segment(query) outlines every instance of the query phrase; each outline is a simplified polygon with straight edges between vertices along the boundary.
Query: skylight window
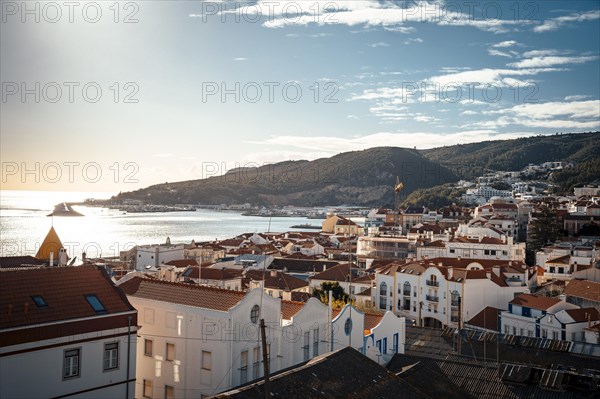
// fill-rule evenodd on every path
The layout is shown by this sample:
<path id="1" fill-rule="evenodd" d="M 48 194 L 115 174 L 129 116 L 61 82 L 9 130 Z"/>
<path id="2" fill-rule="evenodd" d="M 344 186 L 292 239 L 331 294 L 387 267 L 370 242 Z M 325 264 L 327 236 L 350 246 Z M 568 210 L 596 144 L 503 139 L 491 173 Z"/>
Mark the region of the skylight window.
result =
<path id="1" fill-rule="evenodd" d="M 87 301 L 97 314 L 98 313 L 105 313 L 107 312 L 105 307 L 104 306 L 100 301 L 96 295 L 92 294 L 88 295 L 84 295 Z"/>
<path id="2" fill-rule="evenodd" d="M 44 298 L 42 296 L 36 295 L 31 297 L 34 302 L 38 308 L 41 308 L 48 307 L 48 305 Z"/>
<path id="3" fill-rule="evenodd" d="M 183 275 L 184 277 L 188 277 L 192 274 L 193 270 L 194 269 L 190 268 L 184 272 Z"/>

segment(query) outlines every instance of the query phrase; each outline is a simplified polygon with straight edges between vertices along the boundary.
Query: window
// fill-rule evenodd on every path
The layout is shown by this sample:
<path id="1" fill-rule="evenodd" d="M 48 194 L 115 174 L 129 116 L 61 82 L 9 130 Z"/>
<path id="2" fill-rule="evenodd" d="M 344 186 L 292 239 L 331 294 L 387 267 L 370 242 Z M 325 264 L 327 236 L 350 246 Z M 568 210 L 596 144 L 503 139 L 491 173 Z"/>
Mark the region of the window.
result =
<path id="1" fill-rule="evenodd" d="M 145 339 L 144 342 L 144 355 L 147 356 L 153 356 L 153 341 L 149 339 Z"/>
<path id="2" fill-rule="evenodd" d="M 152 381 L 150 380 L 145 380 L 144 378 L 143 383 L 143 397 L 146 398 L 152 398 Z"/>
<path id="3" fill-rule="evenodd" d="M 509 333 L 509 327 L 508 325 L 504 325 L 504 333 L 508 335 Z"/>
<path id="4" fill-rule="evenodd" d="M 542 329 L 542 336 L 543 338 L 547 338 L 548 334 L 547 329 Z"/>
<path id="5" fill-rule="evenodd" d="M 260 309 L 258 305 L 254 305 L 251 310 L 250 319 L 251 317 L 251 322 L 255 324 L 257 323 L 259 317 L 259 313 Z"/>
<path id="6" fill-rule="evenodd" d="M 43 308 L 48 307 L 48 305 L 44 298 L 42 296 L 38 296 L 36 295 L 31 297 L 35 304 L 38 308 Z"/>
<path id="7" fill-rule="evenodd" d="M 89 304 L 93 309 L 96 313 L 105 313 L 107 312 L 105 307 L 104 306 L 100 301 L 97 296 L 93 294 L 88 294 L 90 295 L 85 295 L 85 298 Z"/>
<path id="8" fill-rule="evenodd" d="M 552 334 L 552 339 L 555 340 L 559 340 L 559 336 L 557 331 L 553 331 Z"/>
<path id="9" fill-rule="evenodd" d="M 349 318 L 347 318 L 347 319 L 344 326 L 344 331 L 347 336 L 349 336 L 352 330 L 352 320 Z"/>
<path id="10" fill-rule="evenodd" d="M 318 328 L 314 330 L 313 335 L 313 357 L 314 357 L 318 356 L 319 352 L 319 330 Z"/>
<path id="11" fill-rule="evenodd" d="M 248 359 L 248 352 L 249 351 L 245 350 L 241 352 L 240 361 L 240 383 L 242 384 L 247 382 Z"/>
<path id="12" fill-rule="evenodd" d="M 167 343 L 166 346 L 166 361 L 171 361 L 175 360 L 175 344 L 171 343 Z"/>
<path id="13" fill-rule="evenodd" d="M 165 399 L 173 399 L 174 397 L 174 388 L 173 386 L 165 385 Z"/>
<path id="14" fill-rule="evenodd" d="M 512 329 L 512 335 L 516 335 L 516 326 L 513 326 Z"/>
<path id="15" fill-rule="evenodd" d="M 118 342 L 114 342 L 112 343 L 108 343 L 104 345 L 104 371 L 118 368 Z"/>
<path id="16" fill-rule="evenodd" d="M 305 361 L 309 359 L 310 339 L 310 332 L 308 331 L 307 330 L 304 334 L 304 344 L 303 349 L 304 359 Z"/>
<path id="17" fill-rule="evenodd" d="M 66 350 L 64 353 L 64 371 L 63 376 L 66 380 L 66 378 L 72 378 L 80 376 L 80 348 L 76 349 Z"/>
<path id="18" fill-rule="evenodd" d="M 383 281 L 380 285 L 380 296 L 384 296 L 387 295 L 387 284 L 384 282 Z"/>
<path id="19" fill-rule="evenodd" d="M 205 370 L 211 370 L 211 352 L 207 351 L 202 351 L 202 369 Z"/>
<path id="20" fill-rule="evenodd" d="M 253 347 L 253 379 L 258 379 L 260 375 L 260 358 L 259 360 L 260 353 L 260 349 L 259 347 L 255 347 L 254 349 Z"/>
<path id="21" fill-rule="evenodd" d="M 384 338 L 383 339 L 383 354 L 387 354 L 387 337 L 386 337 Z"/>

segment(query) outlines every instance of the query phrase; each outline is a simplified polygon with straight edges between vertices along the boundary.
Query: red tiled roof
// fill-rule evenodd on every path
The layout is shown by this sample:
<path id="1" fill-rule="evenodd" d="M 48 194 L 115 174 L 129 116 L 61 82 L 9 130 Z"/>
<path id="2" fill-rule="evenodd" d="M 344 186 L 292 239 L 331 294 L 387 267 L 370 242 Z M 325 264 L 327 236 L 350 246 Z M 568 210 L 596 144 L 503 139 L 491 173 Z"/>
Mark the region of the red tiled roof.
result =
<path id="1" fill-rule="evenodd" d="M 240 273 L 233 273 L 229 270 L 225 269 L 204 267 L 202 268 L 192 266 L 190 274 L 184 276 L 195 279 L 208 280 L 219 280 L 221 281 L 234 279 L 238 277 Z"/>
<path id="2" fill-rule="evenodd" d="M 600 283 L 588 280 L 580 280 L 572 279 L 566 286 L 564 291 L 564 295 L 576 297 L 596 302 L 600 302 Z"/>
<path id="3" fill-rule="evenodd" d="M 291 319 L 294 315 L 298 313 L 303 307 L 305 303 L 303 302 L 297 302 L 281 300 L 281 307 L 282 317 L 287 320 Z"/>
<path id="4" fill-rule="evenodd" d="M 567 312 L 575 322 L 587 322 L 588 320 L 592 321 L 596 321 L 600 319 L 600 314 L 597 309 L 589 307 L 588 308 L 570 309 L 566 310 L 566 314 Z"/>
<path id="5" fill-rule="evenodd" d="M 172 260 L 168 262 L 164 263 L 167 265 L 178 267 L 180 268 L 190 266 L 198 266 L 197 260 L 193 259 L 178 259 L 176 260 Z"/>
<path id="6" fill-rule="evenodd" d="M 148 278 L 135 277 L 119 285 L 127 295 L 164 302 L 177 303 L 184 305 L 221 311 L 226 311 L 237 304 L 245 297 L 246 293 L 241 292 L 210 287 L 201 286 L 146 279 Z"/>
<path id="7" fill-rule="evenodd" d="M 467 324 L 494 331 L 498 331 L 498 317 L 500 309 L 488 306 L 481 311 L 468 321 Z"/>
<path id="8" fill-rule="evenodd" d="M 332 281 L 343 282 L 347 281 L 350 274 L 351 267 L 352 265 L 348 263 L 337 265 L 315 275 L 310 278 L 312 280 L 317 280 Z"/>
<path id="9" fill-rule="evenodd" d="M 124 295 L 112 282 L 104 270 L 89 266 L 80 267 L 52 267 L 36 269 L 0 272 L 0 329 L 37 324 L 62 321 L 79 318 L 94 317 L 98 315 L 87 301 L 84 295 L 95 294 L 106 310 L 105 314 L 119 313 L 135 310 Z M 32 296 L 41 296 L 48 306 L 40 308 L 33 301 Z M 10 305 L 11 311 L 8 317 Z"/>
<path id="10" fill-rule="evenodd" d="M 546 263 L 566 264 L 568 265 L 570 260 L 570 255 L 565 255 L 551 260 L 547 260 Z"/>
<path id="11" fill-rule="evenodd" d="M 253 270 L 248 270 L 245 277 L 260 281 L 264 280 L 264 287 L 282 290 L 291 291 L 308 286 L 308 282 L 299 278 L 287 274 L 279 271 L 267 270 L 269 271 Z"/>
<path id="12" fill-rule="evenodd" d="M 365 313 L 364 316 L 364 330 L 369 332 L 370 334 L 370 330 L 378 325 L 381 321 L 383 317 L 383 315 L 379 314 L 369 313 Z"/>
<path id="13" fill-rule="evenodd" d="M 541 310 L 545 310 L 555 305 L 560 302 L 560 299 L 556 298 L 540 296 L 529 294 L 521 294 L 508 303 L 512 304 L 530 308 Z"/>

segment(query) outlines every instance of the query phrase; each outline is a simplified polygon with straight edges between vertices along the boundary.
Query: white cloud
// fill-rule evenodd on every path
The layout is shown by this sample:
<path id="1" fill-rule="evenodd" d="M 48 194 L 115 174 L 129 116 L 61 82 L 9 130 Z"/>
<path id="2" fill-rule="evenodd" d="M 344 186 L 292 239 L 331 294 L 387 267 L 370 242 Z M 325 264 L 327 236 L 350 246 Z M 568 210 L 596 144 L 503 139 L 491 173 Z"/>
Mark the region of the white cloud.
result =
<path id="1" fill-rule="evenodd" d="M 295 148 L 312 151 L 318 147 L 321 151 L 320 156 L 328 156 L 337 154 L 341 152 L 360 150 L 380 146 L 394 146 L 408 148 L 415 146 L 420 149 L 431 148 L 449 145 L 470 143 L 491 140 L 513 139 L 525 136 L 539 134 L 535 132 L 519 132 L 499 133 L 493 129 L 474 129 L 442 134 L 438 133 L 422 132 L 409 133 L 403 132 L 396 133 L 392 132 L 384 132 L 350 138 L 325 136 L 312 137 L 287 135 L 272 137 L 259 144 L 264 145 L 277 145 L 288 150 Z"/>
<path id="2" fill-rule="evenodd" d="M 423 43 L 423 39 L 419 38 L 409 38 L 408 40 L 404 41 L 405 46 L 406 45 L 409 45 L 413 43 Z"/>
<path id="3" fill-rule="evenodd" d="M 521 55 L 526 58 L 536 57 L 545 56 L 549 56 L 560 55 L 561 53 L 560 51 L 552 49 L 546 49 L 544 50 L 534 50 L 526 52 L 525 52 Z"/>
<path id="4" fill-rule="evenodd" d="M 546 20 L 540 25 L 536 26 L 533 30 L 539 33 L 556 30 L 565 25 L 572 23 L 590 21 L 600 19 L 600 10 L 595 10 L 582 13 L 574 13 L 567 15 L 559 17 Z"/>
<path id="5" fill-rule="evenodd" d="M 496 120 L 488 120 L 476 122 L 466 125 L 466 127 L 498 128 L 510 125 L 519 125 L 531 128 L 562 129 L 571 130 L 594 129 L 600 128 L 600 100 L 590 100 L 586 101 L 558 102 L 534 103 L 527 103 L 516 105 L 512 107 L 499 110 L 483 112 L 489 115 L 494 114 L 498 114 L 502 115 Z"/>
<path id="6" fill-rule="evenodd" d="M 579 64 L 591 61 L 597 60 L 599 56 L 539 56 L 535 57 L 529 58 L 513 63 L 507 65 L 519 68 L 542 68 L 570 64 Z"/>
<path id="7" fill-rule="evenodd" d="M 462 112 L 459 114 L 464 115 L 477 115 L 478 113 L 474 111 L 468 110 Z"/>
<path id="8" fill-rule="evenodd" d="M 569 95 L 571 96 L 567 96 L 563 99 L 566 101 L 575 101 L 584 100 L 589 98 L 592 96 L 586 95 Z"/>
<path id="9" fill-rule="evenodd" d="M 233 59 L 235 61 L 245 61 L 248 59 L 244 57 L 238 57 Z"/>
<path id="10" fill-rule="evenodd" d="M 500 56 L 505 57 L 512 58 L 517 55 L 513 53 L 515 53 L 516 52 L 507 53 L 509 52 L 504 52 L 499 50 L 493 49 L 488 49 L 488 53 L 493 56 Z"/>
<path id="11" fill-rule="evenodd" d="M 240 14 L 246 17 L 260 14 L 263 18 L 263 26 L 270 28 L 280 28 L 290 26 L 306 26 L 310 24 L 360 26 L 364 29 L 370 29 L 374 27 L 381 27 L 385 30 L 402 33 L 414 33 L 415 28 L 406 24 L 421 22 L 427 22 L 440 25 L 463 26 L 470 26 L 483 30 L 497 33 L 509 31 L 509 27 L 516 27 L 526 24 L 532 24 L 533 21 L 522 20 L 516 21 L 485 18 L 480 20 L 474 19 L 472 15 L 461 12 L 454 7 L 446 7 L 443 1 L 435 0 L 422 0 L 411 2 L 395 2 L 384 0 L 362 0 L 342 2 L 333 2 L 325 0 L 315 0 L 308 2 L 301 2 L 290 0 L 282 0 L 275 2 L 268 0 L 260 0 L 255 4 L 242 6 L 234 10 L 224 10 L 222 14 Z"/>
<path id="12" fill-rule="evenodd" d="M 376 48 L 379 47 L 389 47 L 390 45 L 389 43 L 383 42 L 378 42 L 370 44 L 370 47 Z"/>
<path id="13" fill-rule="evenodd" d="M 505 41 L 497 43 L 491 46 L 491 47 L 496 48 L 502 48 L 513 47 L 521 44 L 513 40 L 508 40 L 510 41 Z"/>

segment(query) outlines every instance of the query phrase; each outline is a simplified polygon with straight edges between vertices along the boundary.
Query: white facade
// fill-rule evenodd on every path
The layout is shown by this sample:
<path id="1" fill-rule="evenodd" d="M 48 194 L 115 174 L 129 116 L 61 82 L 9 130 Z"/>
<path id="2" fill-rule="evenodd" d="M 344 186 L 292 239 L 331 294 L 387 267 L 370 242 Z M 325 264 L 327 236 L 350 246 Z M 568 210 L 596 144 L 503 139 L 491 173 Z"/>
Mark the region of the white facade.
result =
<path id="1" fill-rule="evenodd" d="M 547 315 L 552 315 L 554 319 L 554 314 L 566 309 L 577 309 L 579 306 L 561 301 L 545 309 L 538 309 L 525 307 L 512 304 L 507 311 L 500 312 L 500 332 L 504 334 L 516 335 L 545 338 L 561 340 L 560 328 L 554 327 L 557 323 L 552 324 L 549 317 L 544 317 Z M 545 318 L 543 330 L 539 321 Z"/>
<path id="2" fill-rule="evenodd" d="M 469 320 L 476 315 L 487 306 L 503 309 L 507 308 L 508 304 L 515 296 L 528 290 L 525 273 L 521 276 L 503 275 L 507 278 L 514 278 L 514 282 L 510 282 L 507 286 L 501 286 L 492 280 L 492 273 L 496 274 L 495 278 L 501 279 L 499 267 L 485 272 L 485 277 L 472 278 L 463 270 L 431 266 L 404 267 L 399 265 L 397 270 L 388 274 L 376 273 L 375 304 L 377 309 L 391 311 L 410 320 L 414 320 L 415 324 L 420 325 L 438 326 L 457 325 L 459 316 L 463 321 Z M 458 273 L 466 278 L 457 278 Z"/>
<path id="3" fill-rule="evenodd" d="M 95 398 L 126 397 L 127 366 L 127 345 L 128 341 L 127 328 L 107 330 L 36 341 L 12 346 L 4 346 L 0 348 L 0 398 L 39 398 L 58 397 L 65 395 L 76 398 Z M 131 334 L 129 373 L 129 398 L 133 398 L 135 390 L 136 340 L 135 325 Z M 105 370 L 105 345 L 117 344 L 116 367 Z M 72 353 L 71 351 L 78 351 L 77 368 L 66 370 L 72 374 L 78 374 L 71 377 L 65 377 L 66 357 Z M 41 327 L 49 329 L 66 328 L 58 323 L 49 323 Z M 109 363 L 109 367 L 115 366 L 115 363 Z"/>
<path id="4" fill-rule="evenodd" d="M 184 244 L 178 244 L 174 245 L 168 244 L 158 244 L 156 245 L 145 245 L 137 247 L 136 262 L 136 270 L 143 271 L 146 266 L 152 266 L 156 267 L 162 264 L 164 264 L 170 261 L 184 258 Z"/>
<path id="5" fill-rule="evenodd" d="M 401 341 L 405 336 L 405 318 L 396 316 L 392 312 L 387 311 L 378 325 L 372 328 L 370 334 L 364 336 L 364 354 L 379 364 L 387 364 L 396 353 L 404 354 L 405 341 Z"/>
<path id="6" fill-rule="evenodd" d="M 525 243 L 515 243 L 513 237 L 507 237 L 503 235 L 501 240 L 480 236 L 476 239 L 465 239 L 454 238 L 447 242 L 442 242 L 443 245 L 417 246 L 417 260 L 436 258 L 440 257 L 453 258 L 461 258 L 498 260 L 523 261 L 525 254 Z"/>
<path id="7" fill-rule="evenodd" d="M 263 294 L 259 288 L 249 292 L 235 306 L 223 311 L 143 298 L 128 294 L 129 301 L 138 309 L 141 328 L 138 334 L 138 347 L 136 397 L 164 398 L 166 390 L 173 393 L 174 398 L 210 396 L 264 376 L 260 338 L 257 319 L 264 318 L 269 349 L 270 371 L 274 372 L 290 367 L 324 353 L 350 345 L 362 352 L 364 343 L 364 314 L 347 304 L 333 319 L 329 308 L 313 297 L 306 304 L 283 301 Z M 404 342 L 404 333 L 397 322 L 390 326 L 391 320 L 381 324 L 376 333 L 378 338 L 390 333 L 389 342 L 393 340 L 393 334 L 398 333 L 399 342 Z M 258 306 L 259 312 L 253 322 L 253 309 Z M 347 321 L 350 317 L 352 327 L 347 335 Z M 290 314 L 290 308 L 296 310 Z"/>

